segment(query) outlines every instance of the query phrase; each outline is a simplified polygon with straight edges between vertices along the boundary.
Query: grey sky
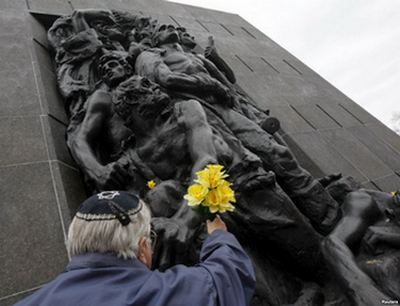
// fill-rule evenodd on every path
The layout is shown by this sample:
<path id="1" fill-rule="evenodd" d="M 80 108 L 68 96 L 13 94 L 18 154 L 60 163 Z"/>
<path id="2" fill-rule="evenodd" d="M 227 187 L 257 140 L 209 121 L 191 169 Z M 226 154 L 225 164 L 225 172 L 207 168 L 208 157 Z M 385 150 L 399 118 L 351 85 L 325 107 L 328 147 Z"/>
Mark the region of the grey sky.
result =
<path id="1" fill-rule="evenodd" d="M 178 2 L 230 12 L 239 14 L 326 79 L 332 84 L 389 126 L 392 114 L 400 111 L 400 0 L 240 0 L 174 0 Z"/>

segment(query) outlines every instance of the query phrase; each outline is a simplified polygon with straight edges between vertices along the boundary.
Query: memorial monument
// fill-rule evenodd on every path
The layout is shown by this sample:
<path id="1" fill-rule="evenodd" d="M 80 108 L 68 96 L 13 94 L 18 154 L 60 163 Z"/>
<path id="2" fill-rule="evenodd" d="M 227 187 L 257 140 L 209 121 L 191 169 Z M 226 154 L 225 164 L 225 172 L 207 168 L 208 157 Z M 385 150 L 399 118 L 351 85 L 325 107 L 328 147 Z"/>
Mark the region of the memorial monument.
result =
<path id="1" fill-rule="evenodd" d="M 28 0 L 27 9 L 7 1 L 2 16 L 5 25 L 30 24 L 31 35 L 23 35 L 25 27 L 10 28 L 2 38 L 7 43 L 14 30 L 25 39 L 29 49 L 18 60 L 32 60 L 31 76 L 35 87 L 21 87 L 20 109 L 10 106 L 11 100 L 6 94 L 2 108 L 10 131 L 23 131 L 18 134 L 5 135 L 2 184 L 4 199 L 4 224 L 12 223 L 1 237 L 4 242 L 2 276 L 6 282 L 0 302 L 8 305 L 32 291 L 60 271 L 66 258 L 63 240 L 70 219 L 81 199 L 93 192 L 118 189 L 139 193 L 151 207 L 154 227 L 159 236 L 155 256 L 155 268 L 164 269 L 176 263 L 193 264 L 205 235 L 202 218 L 187 206 L 184 195 L 196 172 L 211 164 L 223 165 L 230 177 L 237 201 L 235 211 L 222 214 L 224 221 L 241 242 L 253 260 L 257 276 L 257 287 L 252 305 L 369 305 L 400 299 L 400 195 L 394 192 L 399 187 L 400 139 L 378 121 L 237 15 L 159 1 L 102 1 L 96 5 L 87 1 L 62 1 Z M 8 143 L 19 152 L 15 158 L 6 152 Z M 5 48 L 6 54 L 13 64 L 12 49 Z M 155 187 L 148 188 L 148 181 L 155 181 Z M 35 238 L 28 230 L 39 231 Z M 41 103 L 26 102 L 29 97 Z M 19 153 L 25 144 L 28 152 Z"/>

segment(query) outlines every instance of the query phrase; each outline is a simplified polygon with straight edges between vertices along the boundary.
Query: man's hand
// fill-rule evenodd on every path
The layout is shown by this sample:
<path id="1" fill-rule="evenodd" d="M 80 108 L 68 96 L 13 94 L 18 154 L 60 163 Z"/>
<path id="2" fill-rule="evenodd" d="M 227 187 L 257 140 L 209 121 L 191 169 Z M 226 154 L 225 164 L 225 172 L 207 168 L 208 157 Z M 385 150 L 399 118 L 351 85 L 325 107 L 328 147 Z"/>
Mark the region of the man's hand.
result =
<path id="1" fill-rule="evenodd" d="M 227 229 L 226 225 L 221 219 L 218 215 L 217 215 L 215 219 L 213 221 L 207 220 L 207 228 L 208 234 L 212 234 L 215 230 L 222 230 L 227 231 Z"/>

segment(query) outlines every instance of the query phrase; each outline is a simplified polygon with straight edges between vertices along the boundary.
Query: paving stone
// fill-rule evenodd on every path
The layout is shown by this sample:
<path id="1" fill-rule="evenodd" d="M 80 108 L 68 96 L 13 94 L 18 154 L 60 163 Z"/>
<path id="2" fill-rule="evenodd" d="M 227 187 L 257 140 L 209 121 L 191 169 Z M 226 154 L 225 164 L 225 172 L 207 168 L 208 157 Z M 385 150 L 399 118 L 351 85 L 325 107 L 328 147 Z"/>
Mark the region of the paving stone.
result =
<path id="1" fill-rule="evenodd" d="M 63 230 L 61 225 L 48 162 L 5 167 L 0 167 L 0 194 L 2 195 L 0 221 L 2 228 L 0 232 L 0 240 L 2 244 L 0 255 L 0 296 L 5 296 L 41 285 L 50 280 L 63 271 L 67 260 Z"/>
<path id="2" fill-rule="evenodd" d="M 12 164 L 42 161 L 47 159 L 47 154 L 39 116 L 34 116 L 30 117 L 4 117 L 0 122 L 0 166 L 8 165 Z"/>

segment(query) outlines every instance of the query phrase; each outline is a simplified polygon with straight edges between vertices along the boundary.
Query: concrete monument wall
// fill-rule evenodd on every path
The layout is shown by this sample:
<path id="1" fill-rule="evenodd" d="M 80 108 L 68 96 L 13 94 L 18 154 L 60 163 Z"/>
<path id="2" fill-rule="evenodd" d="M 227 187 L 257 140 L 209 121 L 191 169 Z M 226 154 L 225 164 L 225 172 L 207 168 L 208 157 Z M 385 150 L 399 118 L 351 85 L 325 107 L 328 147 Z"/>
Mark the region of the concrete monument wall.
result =
<path id="1" fill-rule="evenodd" d="M 145 15 L 150 15 L 164 22 L 184 27 L 195 36 L 202 47 L 206 46 L 208 36 L 213 34 L 220 55 L 227 61 L 236 73 L 238 83 L 261 109 L 270 109 L 272 115 L 280 120 L 282 127 L 280 132 L 305 168 L 316 176 L 337 172 L 352 176 L 369 188 L 391 191 L 397 189 L 400 184 L 400 138 L 367 112 L 274 42 L 238 15 L 154 0 L 129 1 L 107 0 L 1 0 L 0 5 L 0 86 L 2 94 L 0 98 L 0 185 L 1 204 L 0 223 L 0 305 L 10 305 L 39 287 L 62 271 L 67 260 L 67 256 L 64 243 L 69 222 L 77 206 L 86 196 L 80 174 L 65 145 L 65 132 L 67 121 L 63 103 L 57 91 L 55 75 L 46 37 L 46 19 L 43 15 L 55 15 L 69 14 L 75 9 L 95 7 L 123 10 Z"/>

